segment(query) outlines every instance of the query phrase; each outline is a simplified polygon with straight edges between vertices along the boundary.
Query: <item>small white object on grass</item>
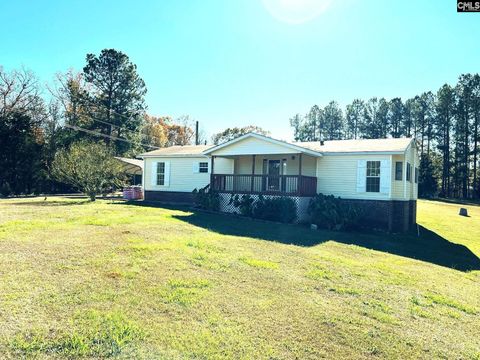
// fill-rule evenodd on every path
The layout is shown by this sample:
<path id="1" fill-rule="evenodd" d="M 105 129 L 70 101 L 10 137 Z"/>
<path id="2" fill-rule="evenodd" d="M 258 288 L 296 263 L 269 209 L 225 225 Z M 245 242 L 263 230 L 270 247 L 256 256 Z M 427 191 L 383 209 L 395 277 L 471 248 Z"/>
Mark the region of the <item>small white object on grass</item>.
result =
<path id="1" fill-rule="evenodd" d="M 319 227 L 315 224 L 311 224 L 310 228 L 312 229 L 310 230 L 317 230 L 318 228 Z"/>

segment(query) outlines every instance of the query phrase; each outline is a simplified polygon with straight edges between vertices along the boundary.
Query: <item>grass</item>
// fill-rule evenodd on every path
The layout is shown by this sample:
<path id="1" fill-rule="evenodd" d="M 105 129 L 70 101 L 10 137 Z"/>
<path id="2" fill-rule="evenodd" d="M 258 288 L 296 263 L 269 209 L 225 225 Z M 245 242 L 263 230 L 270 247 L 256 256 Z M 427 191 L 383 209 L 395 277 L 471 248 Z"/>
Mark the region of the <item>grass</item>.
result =
<path id="1" fill-rule="evenodd" d="M 46 201 L 35 199 L 0 200 L 0 358 L 12 359 L 23 358 L 48 359 L 66 358 L 179 359 L 271 359 L 366 358 L 427 359 L 437 358 L 480 359 L 480 206 L 467 205 L 470 218 L 457 216 L 459 204 L 428 201 L 418 201 L 420 236 L 313 231 L 301 226 L 281 225 L 189 211 L 185 209 L 160 208 L 105 201 L 90 203 L 80 199 L 52 198 Z"/>

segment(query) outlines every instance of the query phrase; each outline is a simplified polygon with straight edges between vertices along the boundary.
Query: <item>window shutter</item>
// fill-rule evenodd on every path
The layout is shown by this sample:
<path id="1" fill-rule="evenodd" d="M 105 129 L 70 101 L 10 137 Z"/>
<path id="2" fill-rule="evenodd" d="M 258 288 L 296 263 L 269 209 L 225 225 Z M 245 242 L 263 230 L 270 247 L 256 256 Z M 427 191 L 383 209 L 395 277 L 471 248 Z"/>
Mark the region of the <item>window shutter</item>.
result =
<path id="1" fill-rule="evenodd" d="M 358 160 L 357 169 L 357 192 L 366 192 L 366 160 Z"/>
<path id="2" fill-rule="evenodd" d="M 151 185 L 153 186 L 157 186 L 157 173 L 158 163 L 157 161 L 153 161 L 152 163 L 151 161 L 151 167 L 152 165 L 151 172 Z"/>
<path id="3" fill-rule="evenodd" d="M 199 171 L 200 163 L 196 161 L 194 161 L 193 166 L 193 173 L 199 173 Z"/>
<path id="4" fill-rule="evenodd" d="M 170 180 L 170 163 L 169 161 L 165 161 L 165 165 L 164 186 L 169 186 Z"/>
<path id="5" fill-rule="evenodd" d="M 380 177 L 380 192 L 385 194 L 389 194 L 391 185 L 391 171 L 390 160 L 381 160 Z"/>

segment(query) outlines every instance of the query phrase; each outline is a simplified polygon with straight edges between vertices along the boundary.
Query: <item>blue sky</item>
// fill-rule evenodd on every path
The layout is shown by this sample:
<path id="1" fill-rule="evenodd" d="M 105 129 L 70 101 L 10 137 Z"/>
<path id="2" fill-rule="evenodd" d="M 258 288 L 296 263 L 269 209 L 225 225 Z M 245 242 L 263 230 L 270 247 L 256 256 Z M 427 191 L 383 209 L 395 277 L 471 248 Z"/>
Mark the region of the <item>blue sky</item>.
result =
<path id="1" fill-rule="evenodd" d="M 459 74 L 479 71 L 480 63 L 480 13 L 456 14 L 456 0 L 228 0 L 140 0 L 136 1 L 118 0 L 55 0 L 45 1 L 17 0 L 0 2 L 1 23 L 0 64 L 9 70 L 23 65 L 35 72 L 44 83 L 52 80 L 54 73 L 72 68 L 82 70 L 86 53 L 97 53 L 104 48 L 114 48 L 125 52 L 137 66 L 148 87 L 147 101 L 151 115 L 188 115 L 198 120 L 209 135 L 227 127 L 253 124 L 263 127 L 284 140 L 293 137 L 287 120 L 297 112 L 304 113 L 314 104 L 322 106 L 335 99 L 343 106 L 358 97 L 365 99 L 376 96 L 408 98 L 426 90 L 436 90 L 445 82 L 454 84 Z M 292 23 L 294 10 L 301 20 Z M 278 15 L 282 4 L 287 7 L 282 16 Z M 319 1 L 324 11 L 315 12 Z M 314 17 L 302 22 L 304 14 Z"/>

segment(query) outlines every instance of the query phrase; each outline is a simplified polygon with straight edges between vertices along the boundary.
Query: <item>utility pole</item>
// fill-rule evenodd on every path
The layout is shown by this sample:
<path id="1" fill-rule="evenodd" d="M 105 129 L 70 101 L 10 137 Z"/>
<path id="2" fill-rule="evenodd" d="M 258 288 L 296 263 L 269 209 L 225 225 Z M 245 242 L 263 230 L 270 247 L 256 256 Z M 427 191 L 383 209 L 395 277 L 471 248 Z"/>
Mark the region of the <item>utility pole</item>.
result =
<path id="1" fill-rule="evenodd" d="M 197 121 L 196 120 L 195 136 L 195 145 L 199 145 L 199 122 Z"/>

